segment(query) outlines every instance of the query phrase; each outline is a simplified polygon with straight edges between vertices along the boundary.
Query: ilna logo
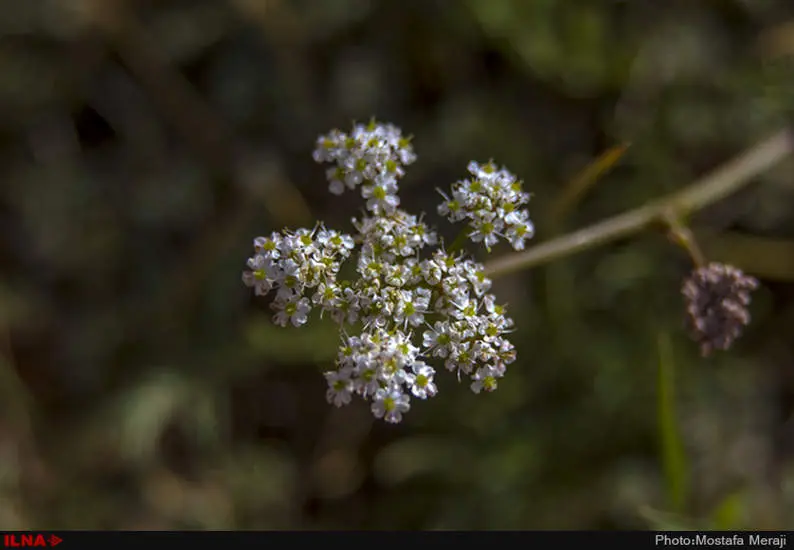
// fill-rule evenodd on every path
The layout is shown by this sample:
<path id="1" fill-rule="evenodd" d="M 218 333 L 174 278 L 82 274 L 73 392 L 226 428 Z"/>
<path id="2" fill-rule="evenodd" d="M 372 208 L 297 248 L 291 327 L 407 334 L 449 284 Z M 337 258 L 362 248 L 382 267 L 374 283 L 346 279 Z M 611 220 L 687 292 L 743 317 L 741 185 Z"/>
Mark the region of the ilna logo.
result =
<path id="1" fill-rule="evenodd" d="M 62 539 L 55 535 L 33 534 L 3 534 L 4 547 L 9 548 L 38 547 L 53 547 L 61 543 Z"/>

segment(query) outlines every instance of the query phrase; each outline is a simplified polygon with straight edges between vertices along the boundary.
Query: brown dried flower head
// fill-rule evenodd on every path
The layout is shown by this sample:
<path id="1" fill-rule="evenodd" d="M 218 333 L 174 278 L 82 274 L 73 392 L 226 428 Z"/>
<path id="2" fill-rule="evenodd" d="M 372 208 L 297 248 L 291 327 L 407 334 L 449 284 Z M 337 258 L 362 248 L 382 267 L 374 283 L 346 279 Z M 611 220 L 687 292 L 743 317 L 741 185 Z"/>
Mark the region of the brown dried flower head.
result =
<path id="1" fill-rule="evenodd" d="M 727 350 L 751 319 L 747 307 L 751 302 L 750 292 L 758 287 L 758 281 L 732 266 L 714 262 L 707 266 L 695 269 L 684 282 L 682 288 L 682 293 L 685 299 L 687 314 L 687 325 L 693 337 L 699 344 L 703 355 L 707 356 L 715 350 Z"/>

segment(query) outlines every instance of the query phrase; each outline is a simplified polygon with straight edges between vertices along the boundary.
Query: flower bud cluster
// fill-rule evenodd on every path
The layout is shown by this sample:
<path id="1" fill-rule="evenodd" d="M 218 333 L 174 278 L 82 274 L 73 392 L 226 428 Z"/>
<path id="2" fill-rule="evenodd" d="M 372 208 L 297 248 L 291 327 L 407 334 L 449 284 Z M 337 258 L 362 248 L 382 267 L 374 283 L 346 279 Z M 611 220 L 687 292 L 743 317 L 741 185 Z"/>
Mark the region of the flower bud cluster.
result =
<path id="1" fill-rule="evenodd" d="M 708 356 L 715 350 L 727 350 L 750 322 L 748 307 L 751 301 L 751 294 L 758 286 L 758 281 L 732 266 L 716 262 L 696 269 L 685 279 L 681 291 L 685 299 L 687 316 L 687 325 L 692 336 L 700 345 L 702 356 Z"/>
<path id="2" fill-rule="evenodd" d="M 489 290 L 492 282 L 485 275 L 483 266 L 462 254 L 453 253 L 438 247 L 438 235 L 419 218 L 399 208 L 396 183 L 415 156 L 408 142 L 396 127 L 371 123 L 367 126 L 356 125 L 350 135 L 336 131 L 318 139 L 314 160 L 335 165 L 327 173 L 334 194 L 360 186 L 369 211 L 363 218 L 352 220 L 357 233 L 354 237 L 329 230 L 320 225 L 313 230 L 302 229 L 254 239 L 255 252 L 242 279 L 258 296 L 274 291 L 275 324 L 302 326 L 314 307 L 340 325 L 342 340 L 334 368 L 325 373 L 328 401 L 338 407 L 350 403 L 354 394 L 371 401 L 372 414 L 394 424 L 410 409 L 412 399 L 426 399 L 437 394 L 434 363 L 456 374 L 459 380 L 466 375 L 473 392 L 493 391 L 517 355 L 507 336 L 514 324 Z M 473 164 L 469 167 L 479 184 L 458 185 L 452 193 L 459 206 L 455 220 L 468 218 L 470 225 L 479 227 L 468 234 L 490 247 L 494 235 L 503 236 L 517 246 L 533 233 L 527 213 L 515 209 L 529 199 L 509 172 Z M 337 279 L 342 262 L 352 255 L 355 243 L 359 245 L 355 266 L 357 277 L 351 281 Z M 486 231 L 486 219 L 496 228 Z M 437 247 L 426 255 L 426 247 Z"/>

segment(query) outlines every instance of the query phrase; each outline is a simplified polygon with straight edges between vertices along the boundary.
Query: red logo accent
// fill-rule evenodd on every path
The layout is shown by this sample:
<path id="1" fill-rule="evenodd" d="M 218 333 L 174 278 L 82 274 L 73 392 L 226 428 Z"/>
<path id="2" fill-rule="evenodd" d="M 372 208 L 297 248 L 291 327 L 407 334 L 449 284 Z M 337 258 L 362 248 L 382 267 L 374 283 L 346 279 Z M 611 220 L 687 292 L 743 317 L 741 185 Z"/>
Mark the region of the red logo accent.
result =
<path id="1" fill-rule="evenodd" d="M 3 534 L 3 543 L 6 548 L 48 547 L 53 547 L 63 542 L 63 539 L 55 535 L 46 536 L 42 534 L 29 534 Z"/>

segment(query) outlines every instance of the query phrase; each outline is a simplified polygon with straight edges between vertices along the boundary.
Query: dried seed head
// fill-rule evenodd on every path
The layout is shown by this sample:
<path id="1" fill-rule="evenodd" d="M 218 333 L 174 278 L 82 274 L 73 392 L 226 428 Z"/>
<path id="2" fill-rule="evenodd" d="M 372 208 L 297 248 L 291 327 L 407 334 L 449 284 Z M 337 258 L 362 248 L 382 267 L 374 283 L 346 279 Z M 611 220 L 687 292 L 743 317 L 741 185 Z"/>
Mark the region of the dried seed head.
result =
<path id="1" fill-rule="evenodd" d="M 750 317 L 747 307 L 751 301 L 750 292 L 758 287 L 758 282 L 755 278 L 745 275 L 740 269 L 716 262 L 694 270 L 683 283 L 682 290 L 686 305 L 688 327 L 694 339 L 699 343 L 702 354 L 706 356 L 716 349 L 726 350 L 741 333 L 743 327 L 749 323 Z"/>

